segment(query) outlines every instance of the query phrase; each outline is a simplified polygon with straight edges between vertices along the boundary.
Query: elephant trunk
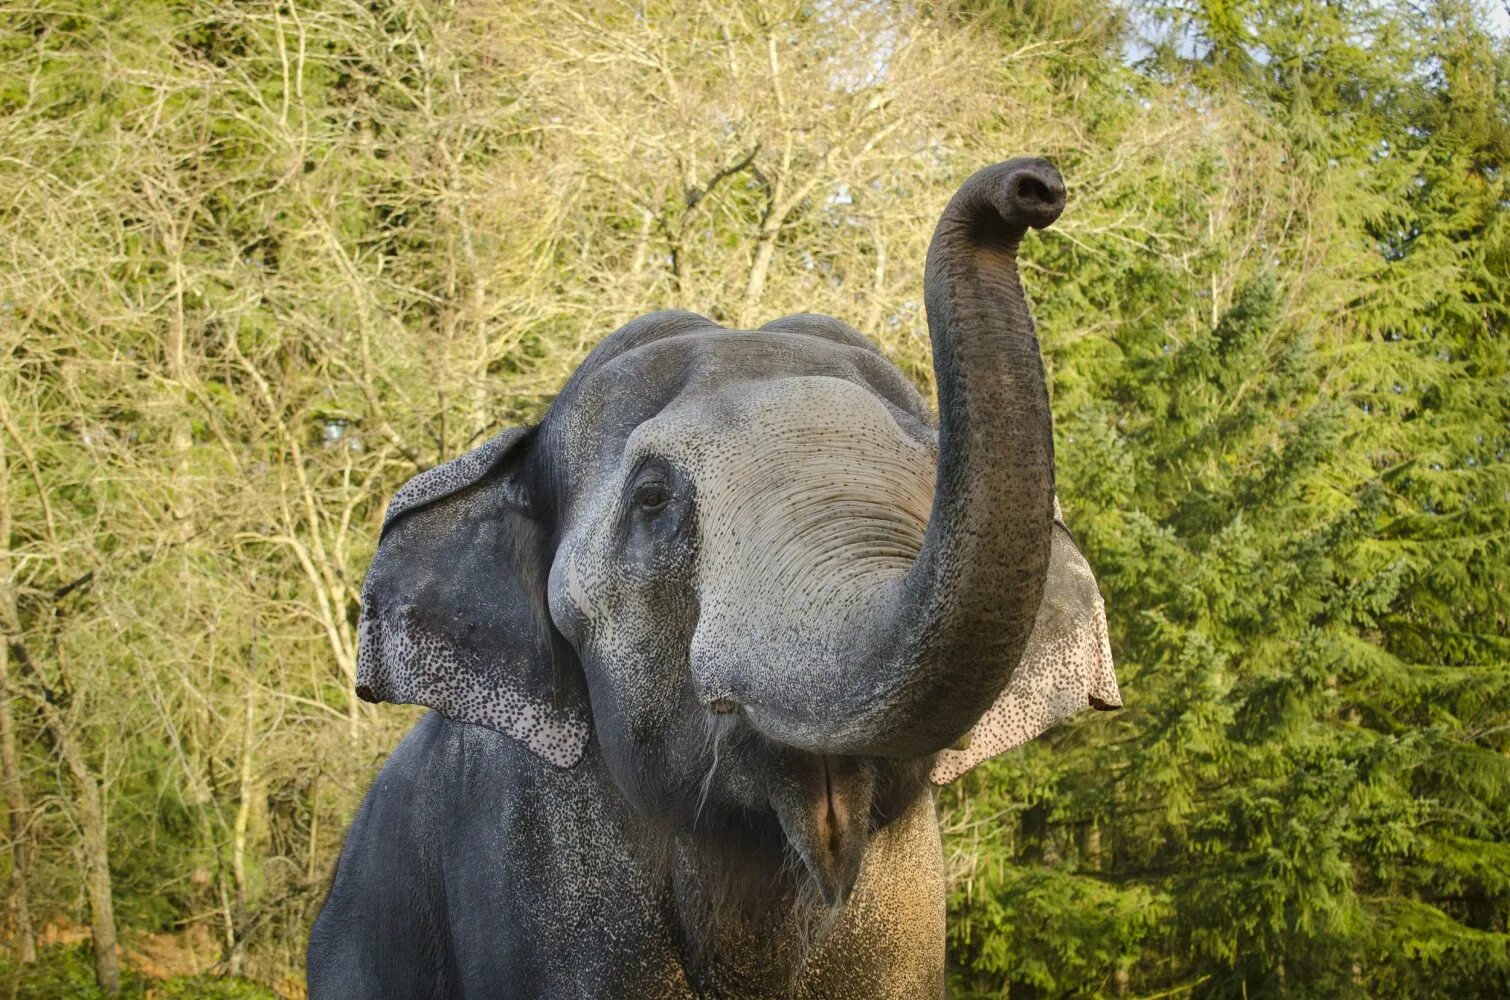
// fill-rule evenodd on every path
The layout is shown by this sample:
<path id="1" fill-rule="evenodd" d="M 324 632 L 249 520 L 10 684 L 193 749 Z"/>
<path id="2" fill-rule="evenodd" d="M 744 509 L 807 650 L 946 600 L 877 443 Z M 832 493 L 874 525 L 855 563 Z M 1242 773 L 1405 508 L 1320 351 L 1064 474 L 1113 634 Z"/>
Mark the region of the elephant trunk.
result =
<path id="1" fill-rule="evenodd" d="M 951 200 L 936 229 L 927 256 L 925 295 L 939 398 L 940 434 L 934 498 L 921 550 L 907 572 L 880 586 L 873 599 L 852 609 L 822 667 L 852 678 L 839 691 L 826 687 L 823 705 L 801 691 L 748 709 L 756 727 L 773 739 L 816 753 L 914 757 L 934 753 L 962 737 L 1001 693 L 1026 646 L 1042 596 L 1050 552 L 1054 493 L 1051 418 L 1040 352 L 1017 271 L 1017 247 L 1027 229 L 1049 226 L 1064 208 L 1064 187 L 1057 169 L 1042 159 L 1017 159 L 977 171 Z"/>

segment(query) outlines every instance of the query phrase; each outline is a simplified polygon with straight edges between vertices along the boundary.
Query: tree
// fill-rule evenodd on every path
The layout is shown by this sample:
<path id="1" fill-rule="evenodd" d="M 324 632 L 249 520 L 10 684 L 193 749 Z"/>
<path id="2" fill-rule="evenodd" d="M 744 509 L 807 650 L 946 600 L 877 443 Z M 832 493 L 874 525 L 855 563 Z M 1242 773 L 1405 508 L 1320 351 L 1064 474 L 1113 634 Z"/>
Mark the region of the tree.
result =
<path id="1" fill-rule="evenodd" d="M 1498 866 L 1505 845 L 1507 676 L 1504 558 L 1507 538 L 1505 324 L 1503 210 L 1503 67 L 1469 9 L 1280 5 L 1151 9 L 1174 27 L 1144 69 L 1201 97 L 1205 114 L 1236 123 L 1266 155 L 1265 177 L 1247 193 L 1226 181 L 1198 196 L 1229 207 L 1211 215 L 1212 242 L 1188 233 L 1182 273 L 1133 264 L 1134 288 L 1159 290 L 1130 317 L 1115 296 L 1091 301 L 1112 322 L 1110 343 L 1074 349 L 1071 416 L 1061 427 L 1061 482 L 1107 595 L 1129 708 L 1114 727 L 1072 727 L 978 780 L 974 813 L 1021 814 L 1018 831 L 971 848 L 1000 867 L 972 883 L 957 912 L 966 982 L 979 987 L 1003 979 L 1053 995 L 1182 987 L 1199 994 L 1497 995 L 1506 989 L 1509 899 Z M 1040 310 L 1049 346 L 1074 312 L 1051 295 Z M 1147 915 L 1106 926 L 1107 912 Z M 1171 200 L 1162 210 L 1183 217 L 1189 203 Z M 1108 979 L 1075 977 L 1099 966 Z"/>

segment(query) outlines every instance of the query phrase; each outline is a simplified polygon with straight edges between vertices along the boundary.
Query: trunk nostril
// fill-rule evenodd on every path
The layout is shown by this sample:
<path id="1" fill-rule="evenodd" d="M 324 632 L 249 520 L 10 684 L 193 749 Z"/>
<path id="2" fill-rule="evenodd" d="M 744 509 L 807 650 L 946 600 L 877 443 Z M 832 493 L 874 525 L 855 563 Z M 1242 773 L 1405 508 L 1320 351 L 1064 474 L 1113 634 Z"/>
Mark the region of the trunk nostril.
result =
<path id="1" fill-rule="evenodd" d="M 1007 185 L 1008 205 L 1002 207 L 1004 217 L 1017 224 L 1041 229 L 1052 223 L 1062 211 L 1065 203 L 1065 190 L 1056 170 L 1046 164 L 1028 166 L 1015 171 L 1010 177 Z"/>
<path id="2" fill-rule="evenodd" d="M 1048 187 L 1038 179 L 1030 176 L 1025 176 L 1018 179 L 1016 195 L 1020 200 L 1028 202 L 1034 201 L 1048 203 L 1054 200 Z"/>

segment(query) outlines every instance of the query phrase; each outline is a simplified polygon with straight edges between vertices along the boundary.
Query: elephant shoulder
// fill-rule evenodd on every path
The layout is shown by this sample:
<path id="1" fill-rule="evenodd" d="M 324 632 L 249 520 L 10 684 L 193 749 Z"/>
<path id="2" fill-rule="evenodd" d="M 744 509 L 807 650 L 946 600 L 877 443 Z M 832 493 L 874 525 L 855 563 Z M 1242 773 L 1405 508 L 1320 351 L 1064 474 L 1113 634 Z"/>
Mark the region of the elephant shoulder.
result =
<path id="1" fill-rule="evenodd" d="M 453 976 L 440 881 L 436 823 L 443 818 L 432 777 L 435 761 L 445 758 L 450 737 L 438 717 L 426 717 L 404 738 L 375 779 L 349 829 L 324 902 L 310 935 L 307 965 L 311 1000 L 346 996 L 395 997 L 446 997 Z"/>
<path id="2" fill-rule="evenodd" d="M 493 816 L 510 810 L 510 804 L 530 782 L 530 772 L 552 767 L 523 750 L 518 743 L 486 727 L 455 721 L 432 709 L 421 718 L 394 749 L 369 790 L 352 832 L 362 829 L 368 837 L 401 849 L 408 845 L 442 846 L 472 812 Z"/>
<path id="3" fill-rule="evenodd" d="M 460 972 L 453 967 L 456 887 L 499 882 L 510 860 L 494 851 L 478 850 L 481 832 L 514 829 L 523 815 L 521 789 L 529 784 L 529 770 L 550 767 L 507 737 L 482 727 L 456 722 L 433 711 L 421 718 L 392 752 L 372 784 L 352 822 L 310 938 L 308 960 L 311 997 L 449 997 L 460 982 Z M 491 907 L 501 919 L 510 908 L 510 899 L 494 895 Z"/>

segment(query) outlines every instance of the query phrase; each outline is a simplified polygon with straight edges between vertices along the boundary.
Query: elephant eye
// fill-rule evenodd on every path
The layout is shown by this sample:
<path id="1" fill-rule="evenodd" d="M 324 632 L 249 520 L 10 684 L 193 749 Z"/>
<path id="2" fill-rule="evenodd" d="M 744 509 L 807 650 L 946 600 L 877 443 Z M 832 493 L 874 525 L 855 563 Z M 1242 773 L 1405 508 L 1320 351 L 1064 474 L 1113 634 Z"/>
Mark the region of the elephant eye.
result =
<path id="1" fill-rule="evenodd" d="M 639 485 L 635 490 L 634 499 L 635 504 L 641 509 L 648 512 L 653 512 L 661 510 L 671 502 L 673 496 L 666 484 L 659 482 L 647 482 Z"/>

